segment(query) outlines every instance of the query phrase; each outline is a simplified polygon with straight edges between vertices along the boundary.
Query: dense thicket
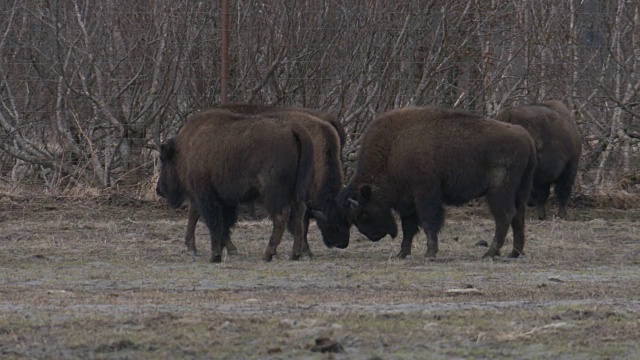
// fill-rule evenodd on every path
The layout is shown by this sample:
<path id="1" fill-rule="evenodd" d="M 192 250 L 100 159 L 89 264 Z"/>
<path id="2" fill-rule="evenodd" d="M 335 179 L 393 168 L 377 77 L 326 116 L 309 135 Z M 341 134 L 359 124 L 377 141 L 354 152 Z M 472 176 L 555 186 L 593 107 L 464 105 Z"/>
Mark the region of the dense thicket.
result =
<path id="1" fill-rule="evenodd" d="M 603 186 L 638 171 L 640 126 L 640 2 L 620 0 L 487 0 L 367 1 L 333 0 L 272 1 L 236 0 L 231 2 L 230 101 L 287 104 L 327 110 L 339 115 L 351 135 L 346 148 L 347 158 L 353 160 L 361 131 L 376 114 L 398 106 L 430 104 L 463 109 L 493 116 L 502 106 L 534 102 L 550 98 L 560 99 L 573 108 L 584 135 L 584 155 L 580 175 L 583 185 Z M 219 1 L 15 0 L 0 2 L 0 176 L 16 181 L 35 178 L 50 186 L 66 183 L 109 185 L 142 179 L 153 171 L 155 148 L 163 138 L 174 133 L 188 114 L 219 103 L 220 24 Z"/>

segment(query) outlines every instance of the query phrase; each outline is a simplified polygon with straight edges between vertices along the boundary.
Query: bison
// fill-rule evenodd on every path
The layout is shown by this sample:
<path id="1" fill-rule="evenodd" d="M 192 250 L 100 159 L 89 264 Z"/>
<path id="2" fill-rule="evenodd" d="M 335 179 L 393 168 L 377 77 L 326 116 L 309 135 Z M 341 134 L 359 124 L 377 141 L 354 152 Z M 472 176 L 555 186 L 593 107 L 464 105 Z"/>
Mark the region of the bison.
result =
<path id="1" fill-rule="evenodd" d="M 303 253 L 313 257 L 307 241 L 309 222 L 311 218 L 315 218 L 325 244 L 329 247 L 345 248 L 349 243 L 350 224 L 336 202 L 336 196 L 343 186 L 343 176 L 340 156 L 341 148 L 341 141 L 340 133 L 345 133 L 341 125 L 330 121 L 331 116 L 317 117 L 317 111 L 299 108 L 279 108 L 255 105 L 234 104 L 223 106 L 218 108 L 242 114 L 262 114 L 267 117 L 272 117 L 287 121 L 299 123 L 307 129 L 311 135 L 314 148 L 313 177 L 309 197 L 306 202 L 307 208 L 304 219 L 304 232 Z M 195 229 L 199 215 L 196 207 L 191 206 L 189 210 L 189 217 L 185 242 L 190 253 L 196 254 L 195 235 Z M 237 252 L 236 248 L 232 241 L 228 240 L 225 245 L 229 254 L 233 254 Z M 246 119 L 245 116 L 238 119 Z M 341 132 L 335 129 L 340 128 Z"/>
<path id="2" fill-rule="evenodd" d="M 496 226 L 494 239 L 484 257 L 498 256 L 511 223 L 514 235 L 513 249 L 509 256 L 516 257 L 523 253 L 525 238 L 524 230 L 526 201 L 529 195 L 536 158 L 533 141 L 524 128 L 459 111 L 426 107 L 411 107 L 391 111 L 381 115 L 371 123 L 362 136 L 355 173 L 347 186 L 339 195 L 339 200 L 360 232 L 375 242 L 388 235 L 396 238 L 398 230 L 391 209 L 395 210 L 400 216 L 403 234 L 401 249 L 397 256 L 403 258 L 411 254 L 412 240 L 421 225 L 427 235 L 427 249 L 425 257 L 434 259 L 438 250 L 438 234 L 444 222 L 444 204 L 461 205 L 472 199 L 484 196 L 495 221 Z"/>
<path id="3" fill-rule="evenodd" d="M 534 141 L 537 152 L 537 162 L 529 204 L 537 208 L 538 219 L 542 220 L 546 218 L 545 204 L 550 193 L 550 187 L 554 184 L 554 190 L 559 207 L 557 216 L 566 220 L 567 213 L 566 206 L 568 202 L 577 173 L 581 150 L 581 135 L 571 112 L 562 102 L 551 100 L 540 104 L 524 105 L 502 109 L 497 116 L 497 120 L 523 126 L 530 134 Z"/>
<path id="4" fill-rule="evenodd" d="M 270 261 L 276 252 L 286 225 L 294 238 L 291 260 L 299 259 L 303 249 L 303 222 L 306 209 L 305 203 L 312 183 L 314 151 L 311 136 L 303 126 L 296 123 L 279 120 L 253 117 L 249 118 L 221 110 L 199 113 L 189 119 L 181 129 L 176 137 L 168 139 L 160 148 L 161 169 L 156 191 L 166 199 L 171 207 L 177 207 L 187 198 L 196 209 L 209 228 L 212 249 L 211 262 L 221 262 L 222 246 L 228 242 L 231 230 L 237 219 L 237 207 L 239 203 L 260 200 L 272 218 L 273 230 L 263 260 Z"/>

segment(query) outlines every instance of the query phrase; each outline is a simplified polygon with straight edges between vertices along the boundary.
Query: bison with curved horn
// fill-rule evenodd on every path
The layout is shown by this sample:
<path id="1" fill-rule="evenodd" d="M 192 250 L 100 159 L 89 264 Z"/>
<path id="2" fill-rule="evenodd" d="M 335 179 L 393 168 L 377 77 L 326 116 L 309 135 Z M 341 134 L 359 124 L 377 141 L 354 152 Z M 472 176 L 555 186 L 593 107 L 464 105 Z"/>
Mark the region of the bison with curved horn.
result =
<path id="1" fill-rule="evenodd" d="M 237 219 L 237 207 L 239 203 L 260 200 L 272 218 L 273 230 L 263 260 L 270 261 L 276 252 L 286 225 L 294 237 L 291 259 L 296 260 L 300 258 L 303 248 L 303 221 L 306 208 L 305 204 L 312 180 L 314 151 L 312 141 L 308 131 L 301 125 L 276 119 L 256 118 L 245 118 L 223 110 L 203 112 L 190 118 L 180 130 L 176 137 L 168 139 L 160 148 L 161 168 L 157 188 L 158 194 L 166 199 L 171 207 L 178 207 L 185 199 L 189 199 L 192 206 L 196 207 L 209 229 L 212 249 L 211 262 L 220 262 L 224 244 L 228 242 L 231 230 Z"/>
<path id="2" fill-rule="evenodd" d="M 534 140 L 537 152 L 537 162 L 529 204 L 537 208 L 538 218 L 542 220 L 546 218 L 545 204 L 550 193 L 550 187 L 554 184 L 554 190 L 558 204 L 558 218 L 567 219 L 567 205 L 577 173 L 581 150 L 581 137 L 578 127 L 570 110 L 560 101 L 551 100 L 537 104 L 525 105 L 505 108 L 498 113 L 497 119 L 504 122 L 520 125 L 526 129 Z"/>
<path id="3" fill-rule="evenodd" d="M 222 109 L 235 112 L 238 110 L 245 113 L 254 114 L 258 113 L 257 109 L 263 109 L 263 118 L 274 118 L 302 125 L 310 134 L 314 150 L 312 182 L 308 198 L 306 200 L 307 209 L 303 222 L 303 253 L 310 257 L 314 257 L 308 245 L 307 237 L 310 219 L 314 217 L 321 232 L 324 243 L 329 247 L 346 248 L 349 242 L 351 224 L 347 221 L 346 216 L 337 204 L 336 197 L 343 186 L 343 176 L 340 155 L 341 148 L 339 132 L 335 130 L 335 126 L 325 119 L 310 115 L 317 112 L 303 112 L 298 108 L 279 108 L 261 107 L 257 105 L 225 105 Z M 189 212 L 189 218 L 185 240 L 189 252 L 196 254 L 195 235 L 195 227 L 199 216 L 196 206 L 191 206 Z M 229 254 L 234 254 L 236 248 L 232 241 L 228 240 L 225 245 Z M 239 117 L 240 121 L 247 117 Z"/>
<path id="4" fill-rule="evenodd" d="M 525 209 L 536 161 L 533 141 L 526 131 L 521 127 L 459 111 L 425 107 L 414 107 L 393 110 L 381 115 L 370 124 L 363 135 L 354 176 L 339 196 L 339 201 L 348 211 L 359 231 L 373 241 L 377 241 L 388 235 L 397 236 L 398 229 L 391 210 L 397 211 L 401 220 L 403 239 L 398 257 L 403 258 L 411 254 L 412 241 L 419 228 L 423 228 L 427 237 L 426 258 L 435 258 L 438 248 L 438 234 L 444 222 L 444 204 L 461 205 L 475 198 L 484 196 L 495 221 L 496 228 L 493 242 L 484 257 L 498 256 L 511 224 L 514 235 L 513 249 L 509 256 L 516 257 L 523 253 L 525 240 Z"/>

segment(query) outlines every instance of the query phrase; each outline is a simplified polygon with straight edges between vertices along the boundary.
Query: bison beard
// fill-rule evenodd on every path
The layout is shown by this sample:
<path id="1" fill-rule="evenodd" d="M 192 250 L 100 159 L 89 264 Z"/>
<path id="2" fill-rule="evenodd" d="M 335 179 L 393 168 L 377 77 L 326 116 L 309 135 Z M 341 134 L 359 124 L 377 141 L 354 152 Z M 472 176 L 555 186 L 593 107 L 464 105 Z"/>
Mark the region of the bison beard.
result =
<path id="1" fill-rule="evenodd" d="M 358 230 L 371 240 L 376 241 L 387 235 L 397 236 L 397 228 L 391 209 L 398 211 L 401 220 L 403 236 L 399 257 L 404 258 L 411 253 L 413 238 L 421 225 L 427 236 L 426 258 L 435 258 L 438 248 L 438 234 L 444 222 L 444 204 L 460 205 L 483 195 L 495 220 L 496 228 L 493 242 L 484 257 L 493 257 L 499 255 L 510 225 L 513 229 L 514 243 L 510 257 L 518 257 L 524 250 L 525 209 L 531 186 L 533 172 L 536 162 L 536 154 L 532 139 L 522 127 L 503 123 L 458 111 L 426 107 L 393 110 L 380 116 L 371 123 L 363 135 L 355 174 L 348 185 L 339 195 L 339 202 L 349 213 Z"/>
<path id="2" fill-rule="evenodd" d="M 237 219 L 237 204 L 260 199 L 273 220 L 273 231 L 263 259 L 269 262 L 275 254 L 286 224 L 295 239 L 290 259 L 296 260 L 302 255 L 303 218 L 306 208 L 304 201 L 307 197 L 311 182 L 312 172 L 313 149 L 310 135 L 304 127 L 274 119 L 249 119 L 239 122 L 234 115 L 227 114 L 212 121 L 209 116 L 195 116 L 188 121 L 176 137 L 168 140 L 161 146 L 161 169 L 157 187 L 157 192 L 167 199 L 170 206 L 177 207 L 187 198 L 198 211 L 209 228 L 212 250 L 211 262 L 221 262 L 222 246 L 229 243 L 230 232 Z"/>
<path id="3" fill-rule="evenodd" d="M 530 205 L 536 206 L 539 219 L 544 220 L 546 216 L 545 204 L 550 193 L 550 188 L 553 184 L 558 206 L 558 216 L 566 220 L 567 213 L 566 208 L 577 173 L 581 150 L 581 135 L 571 112 L 565 105 L 558 101 L 551 100 L 538 104 L 527 105 L 505 108 L 497 116 L 498 120 L 523 126 L 530 134 L 534 140 L 537 152 L 537 165 L 534 176 Z"/>

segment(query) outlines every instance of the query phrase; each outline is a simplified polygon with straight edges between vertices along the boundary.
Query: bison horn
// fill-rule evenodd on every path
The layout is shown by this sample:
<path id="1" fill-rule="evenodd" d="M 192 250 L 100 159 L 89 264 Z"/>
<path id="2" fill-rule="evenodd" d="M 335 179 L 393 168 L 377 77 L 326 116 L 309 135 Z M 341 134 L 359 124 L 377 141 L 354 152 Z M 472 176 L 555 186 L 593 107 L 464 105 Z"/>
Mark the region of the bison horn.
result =
<path id="1" fill-rule="evenodd" d="M 351 198 L 348 198 L 346 199 L 350 202 L 352 207 L 355 208 L 359 207 L 359 202 Z"/>
<path id="2" fill-rule="evenodd" d="M 312 213 L 315 218 L 325 222 L 329 220 L 328 219 L 323 212 L 315 210 L 311 210 Z"/>

